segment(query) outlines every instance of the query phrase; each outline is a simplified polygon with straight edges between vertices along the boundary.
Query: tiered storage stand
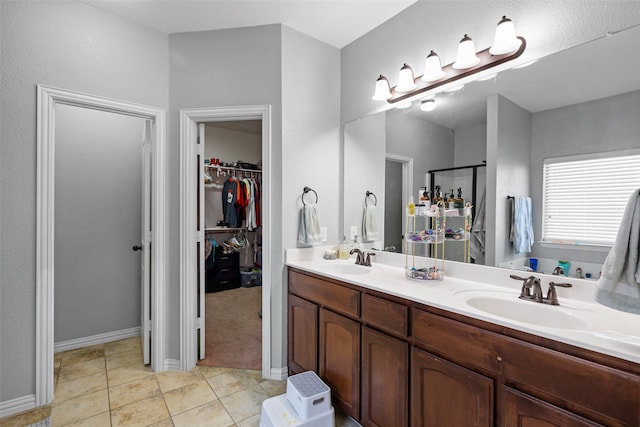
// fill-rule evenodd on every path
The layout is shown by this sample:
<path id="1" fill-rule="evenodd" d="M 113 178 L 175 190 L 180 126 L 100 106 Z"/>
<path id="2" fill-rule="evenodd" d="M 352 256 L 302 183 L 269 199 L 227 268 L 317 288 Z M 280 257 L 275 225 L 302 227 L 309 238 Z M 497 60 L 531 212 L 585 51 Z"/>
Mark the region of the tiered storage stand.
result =
<path id="1" fill-rule="evenodd" d="M 408 278 L 419 280 L 441 280 L 444 276 L 445 242 L 463 242 L 463 262 L 470 262 L 471 207 L 469 203 L 463 208 L 446 209 L 441 201 L 435 209 L 413 215 L 407 215 L 405 239 L 405 252 L 406 256 L 405 273 Z M 432 267 L 416 268 L 415 261 L 416 244 L 424 244 L 431 245 L 430 256 L 435 260 Z M 448 238 L 446 232 L 446 223 L 447 217 L 464 217 L 464 227 L 462 233 L 456 233 Z M 427 217 L 431 219 L 425 230 L 416 230 L 416 217 Z"/>
<path id="2" fill-rule="evenodd" d="M 331 404 L 329 387 L 312 371 L 308 371 L 288 377 L 286 394 L 280 395 L 263 401 L 260 422 L 260 427 L 278 427 L 293 426 L 316 427 L 335 427 L 334 409 Z"/>

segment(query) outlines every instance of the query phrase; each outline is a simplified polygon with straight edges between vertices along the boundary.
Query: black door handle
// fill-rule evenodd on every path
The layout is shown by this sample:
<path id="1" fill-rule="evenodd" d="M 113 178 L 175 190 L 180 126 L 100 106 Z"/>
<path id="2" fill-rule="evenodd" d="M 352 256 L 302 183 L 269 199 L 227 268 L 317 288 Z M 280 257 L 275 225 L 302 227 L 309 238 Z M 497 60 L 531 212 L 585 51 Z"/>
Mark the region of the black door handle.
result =
<path id="1" fill-rule="evenodd" d="M 142 247 L 137 245 L 136 245 L 132 247 L 133 252 L 134 251 L 138 251 L 142 250 Z"/>

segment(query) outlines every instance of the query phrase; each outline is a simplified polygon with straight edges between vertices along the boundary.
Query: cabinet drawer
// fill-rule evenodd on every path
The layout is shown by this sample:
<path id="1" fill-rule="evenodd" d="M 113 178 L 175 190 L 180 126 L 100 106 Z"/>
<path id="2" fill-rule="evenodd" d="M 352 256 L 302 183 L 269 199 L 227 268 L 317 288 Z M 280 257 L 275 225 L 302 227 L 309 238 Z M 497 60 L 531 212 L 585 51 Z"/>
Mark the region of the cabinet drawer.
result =
<path id="1" fill-rule="evenodd" d="M 408 325 L 409 307 L 381 298 L 367 294 L 362 294 L 362 320 L 366 323 L 388 332 L 406 337 L 408 334 Z"/>
<path id="2" fill-rule="evenodd" d="M 355 317 L 359 316 L 360 291 L 355 290 L 293 271 L 289 271 L 289 279 L 288 284 L 290 292 L 309 300 L 316 302 L 321 305 L 332 309 Z"/>

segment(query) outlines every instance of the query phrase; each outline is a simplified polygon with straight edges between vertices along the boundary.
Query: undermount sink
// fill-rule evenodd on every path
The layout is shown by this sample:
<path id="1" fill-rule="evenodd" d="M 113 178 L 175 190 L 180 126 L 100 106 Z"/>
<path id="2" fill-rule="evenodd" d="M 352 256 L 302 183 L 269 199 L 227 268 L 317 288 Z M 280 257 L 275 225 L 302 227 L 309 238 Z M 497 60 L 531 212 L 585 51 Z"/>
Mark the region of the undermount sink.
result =
<path id="1" fill-rule="evenodd" d="M 519 299 L 517 294 L 495 291 L 461 291 L 456 293 L 456 297 L 462 299 L 470 307 L 483 312 L 507 319 L 540 326 L 561 329 L 587 329 L 591 326 L 589 320 L 593 314 L 572 305 L 565 305 L 555 306 Z"/>
<path id="2" fill-rule="evenodd" d="M 323 271 L 330 273 L 349 275 L 358 275 L 367 274 L 372 271 L 372 267 L 353 264 L 344 264 L 324 264 L 319 268 Z"/>

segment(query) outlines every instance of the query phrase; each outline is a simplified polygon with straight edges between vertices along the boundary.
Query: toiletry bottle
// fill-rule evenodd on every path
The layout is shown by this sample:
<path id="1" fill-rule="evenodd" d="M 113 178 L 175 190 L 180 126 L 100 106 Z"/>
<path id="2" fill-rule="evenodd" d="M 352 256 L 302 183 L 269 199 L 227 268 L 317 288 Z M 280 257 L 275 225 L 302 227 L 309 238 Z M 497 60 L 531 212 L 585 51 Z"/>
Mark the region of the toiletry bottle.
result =
<path id="1" fill-rule="evenodd" d="M 450 208 L 454 208 L 455 202 L 454 192 L 452 188 L 451 191 L 447 200 L 449 209 Z"/>
<path id="2" fill-rule="evenodd" d="M 462 189 L 460 186 L 457 191 L 457 198 L 455 199 L 454 206 L 456 208 L 460 208 L 458 209 L 464 208 L 464 200 L 462 196 Z"/>
<path id="3" fill-rule="evenodd" d="M 407 215 L 410 216 L 414 216 L 415 214 L 415 205 L 413 196 L 410 196 L 409 201 L 407 208 Z"/>
<path id="4" fill-rule="evenodd" d="M 350 251 L 348 242 L 345 235 L 342 240 L 339 245 L 338 258 L 341 259 L 348 259 L 350 255 L 349 253 Z"/>
<path id="5" fill-rule="evenodd" d="M 425 205 L 426 210 L 428 210 L 429 209 L 431 204 L 430 191 L 425 191 L 423 194 L 423 198 L 425 199 L 420 202 Z"/>
<path id="6" fill-rule="evenodd" d="M 439 185 L 435 187 L 435 192 L 434 197 L 436 206 L 439 202 L 443 201 L 442 200 L 441 187 Z"/>
<path id="7" fill-rule="evenodd" d="M 420 187 L 419 195 L 418 199 L 419 203 L 423 203 L 425 199 L 426 193 L 426 187 Z"/>

